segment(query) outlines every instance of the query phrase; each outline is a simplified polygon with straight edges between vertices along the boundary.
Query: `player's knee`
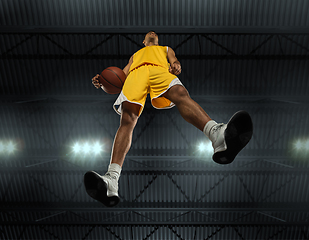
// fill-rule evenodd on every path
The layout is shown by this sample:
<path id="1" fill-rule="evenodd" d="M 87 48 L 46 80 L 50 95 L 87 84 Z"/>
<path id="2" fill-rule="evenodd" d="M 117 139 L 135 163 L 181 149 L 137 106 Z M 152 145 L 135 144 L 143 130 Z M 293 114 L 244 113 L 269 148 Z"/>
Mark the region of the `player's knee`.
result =
<path id="1" fill-rule="evenodd" d="M 170 100 L 176 104 L 190 97 L 188 92 L 185 87 L 184 87 L 180 85 L 176 85 L 172 87 L 169 96 Z"/>
<path id="2" fill-rule="evenodd" d="M 135 126 L 135 125 L 137 121 L 138 117 L 135 113 L 131 112 L 127 112 L 125 110 L 122 114 L 120 123 L 122 124 L 120 125 L 126 125 Z"/>
<path id="3" fill-rule="evenodd" d="M 189 97 L 189 94 L 186 88 L 180 85 L 179 86 L 178 93 L 179 97 Z"/>
<path id="4" fill-rule="evenodd" d="M 121 126 L 122 125 L 135 125 L 137 121 L 139 113 L 140 107 L 139 105 L 130 103 L 128 102 L 123 102 L 122 105 Z"/>
<path id="5" fill-rule="evenodd" d="M 132 127 L 134 128 L 137 122 L 138 118 L 138 114 L 134 113 L 136 112 L 126 110 L 124 109 L 121 116 L 120 125 L 123 126 Z"/>

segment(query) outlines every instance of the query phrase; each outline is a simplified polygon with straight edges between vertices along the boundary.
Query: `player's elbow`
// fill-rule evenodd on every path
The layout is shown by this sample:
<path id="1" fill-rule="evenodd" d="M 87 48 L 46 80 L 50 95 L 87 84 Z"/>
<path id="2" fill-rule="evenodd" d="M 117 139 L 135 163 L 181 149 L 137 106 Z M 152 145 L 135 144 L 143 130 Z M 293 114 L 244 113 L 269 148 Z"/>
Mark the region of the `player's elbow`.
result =
<path id="1" fill-rule="evenodd" d="M 123 69 L 123 73 L 124 72 L 127 77 L 129 73 L 129 67 L 127 66 Z"/>

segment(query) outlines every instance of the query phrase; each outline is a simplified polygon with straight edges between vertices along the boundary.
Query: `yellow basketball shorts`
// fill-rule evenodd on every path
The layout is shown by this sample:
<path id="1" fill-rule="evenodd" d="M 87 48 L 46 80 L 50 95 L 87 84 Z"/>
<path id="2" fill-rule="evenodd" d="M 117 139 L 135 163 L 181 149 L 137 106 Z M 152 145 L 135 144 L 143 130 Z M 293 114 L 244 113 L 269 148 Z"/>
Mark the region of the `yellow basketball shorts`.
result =
<path id="1" fill-rule="evenodd" d="M 183 85 L 180 80 L 176 76 L 172 74 L 166 69 L 160 66 L 152 65 L 143 65 L 135 69 L 130 72 L 125 82 L 121 92 L 118 97 L 113 106 L 116 112 L 121 115 L 122 109 L 122 103 L 126 101 L 137 104 L 141 106 L 139 114 L 140 116 L 142 112 L 145 104 L 145 102 L 148 94 L 150 94 L 151 102 L 153 107 L 159 109 L 168 109 L 176 105 L 166 98 L 162 96 L 168 89 L 175 85 Z M 117 110 L 117 105 L 119 107 Z"/>

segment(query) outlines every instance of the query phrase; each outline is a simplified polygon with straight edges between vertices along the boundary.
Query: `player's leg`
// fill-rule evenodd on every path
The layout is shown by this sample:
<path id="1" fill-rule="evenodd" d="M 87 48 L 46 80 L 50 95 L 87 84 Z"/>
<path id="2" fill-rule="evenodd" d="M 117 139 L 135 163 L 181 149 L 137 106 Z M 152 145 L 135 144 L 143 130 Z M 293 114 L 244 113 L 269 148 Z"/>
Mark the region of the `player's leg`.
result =
<path id="1" fill-rule="evenodd" d="M 109 166 L 106 174 L 102 176 L 97 173 L 93 171 L 87 172 L 84 177 L 84 182 L 87 193 L 93 198 L 101 202 L 105 205 L 109 207 L 115 206 L 119 203 L 120 199 L 118 195 L 118 182 L 125 157 L 130 148 L 131 144 L 133 131 L 138 119 L 140 109 L 141 105 L 134 104 L 126 101 L 122 103 L 122 112 L 121 116 L 120 125 L 114 139 L 114 142 L 111 157 L 111 162 Z"/>
<path id="2" fill-rule="evenodd" d="M 186 89 L 181 85 L 175 85 L 170 88 L 163 96 L 175 104 L 184 119 L 198 128 L 211 140 L 214 150 L 213 160 L 218 163 L 225 164 L 232 162 L 241 149 L 243 149 L 250 140 L 253 132 L 252 120 L 248 113 L 244 111 L 237 112 L 230 120 L 227 124 L 217 123 L 211 119 L 208 115 L 189 95 Z"/>
<path id="3" fill-rule="evenodd" d="M 175 85 L 170 88 L 167 92 L 163 94 L 163 98 L 164 97 L 168 99 L 175 104 L 181 115 L 186 121 L 192 124 L 200 130 L 204 132 L 207 137 L 212 141 L 215 152 L 221 150 L 225 150 L 226 146 L 224 140 L 224 131 L 226 126 L 222 124 L 218 124 L 210 118 L 208 114 L 203 110 L 203 108 L 190 97 L 188 91 L 181 85 Z M 217 131 L 210 131 L 212 128 Z M 213 128 L 216 124 L 217 128 Z"/>
<path id="4" fill-rule="evenodd" d="M 179 111 L 182 117 L 188 122 L 192 124 L 196 127 L 202 131 L 203 131 L 204 127 L 205 127 L 206 123 L 212 120 L 199 104 L 194 101 L 189 95 L 188 91 L 181 85 L 176 85 L 172 87 L 162 96 L 168 99 L 175 104 Z"/>
<path id="5" fill-rule="evenodd" d="M 125 157 L 130 148 L 132 140 L 132 136 L 134 128 L 136 125 L 138 119 L 139 111 L 141 107 L 140 105 L 135 104 L 128 102 L 123 102 L 122 105 L 122 112 L 120 121 L 120 125 L 114 139 L 114 142 L 111 157 L 111 163 L 115 163 L 121 166 L 122 167 Z"/>

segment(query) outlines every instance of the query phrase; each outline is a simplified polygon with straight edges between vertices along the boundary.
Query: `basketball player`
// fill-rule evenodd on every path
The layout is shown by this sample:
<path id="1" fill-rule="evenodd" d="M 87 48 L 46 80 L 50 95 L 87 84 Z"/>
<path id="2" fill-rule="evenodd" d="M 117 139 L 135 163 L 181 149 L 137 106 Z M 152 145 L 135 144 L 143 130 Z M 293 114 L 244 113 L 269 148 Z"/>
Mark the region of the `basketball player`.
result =
<path id="1" fill-rule="evenodd" d="M 252 135 L 252 123 L 249 114 L 243 111 L 236 113 L 231 119 L 228 124 L 218 123 L 211 119 L 205 111 L 190 97 L 188 92 L 176 75 L 181 74 L 181 65 L 176 56 L 172 48 L 165 46 L 159 46 L 158 40 L 158 36 L 154 31 L 150 31 L 145 36 L 143 43 L 145 47 L 141 49 L 131 56 L 130 60 L 123 70 L 127 77 L 121 92 L 114 104 L 114 108 L 117 113 L 121 115 L 120 125 L 115 137 L 111 157 L 111 161 L 106 174 L 102 176 L 95 172 L 91 171 L 87 172 L 84 177 L 85 189 L 90 196 L 108 206 L 114 206 L 119 203 L 118 188 L 118 182 L 125 157 L 130 148 L 132 139 L 132 133 L 143 110 L 146 98 L 148 93 L 150 94 L 152 106 L 158 109 L 164 109 L 176 106 L 183 118 L 200 130 L 211 140 L 214 151 L 213 158 L 215 162 L 223 164 L 232 162 L 238 153 L 249 141 Z M 97 88 L 101 87 L 97 74 L 92 80 L 93 85 Z M 115 106 L 119 106 L 118 110 Z"/>

